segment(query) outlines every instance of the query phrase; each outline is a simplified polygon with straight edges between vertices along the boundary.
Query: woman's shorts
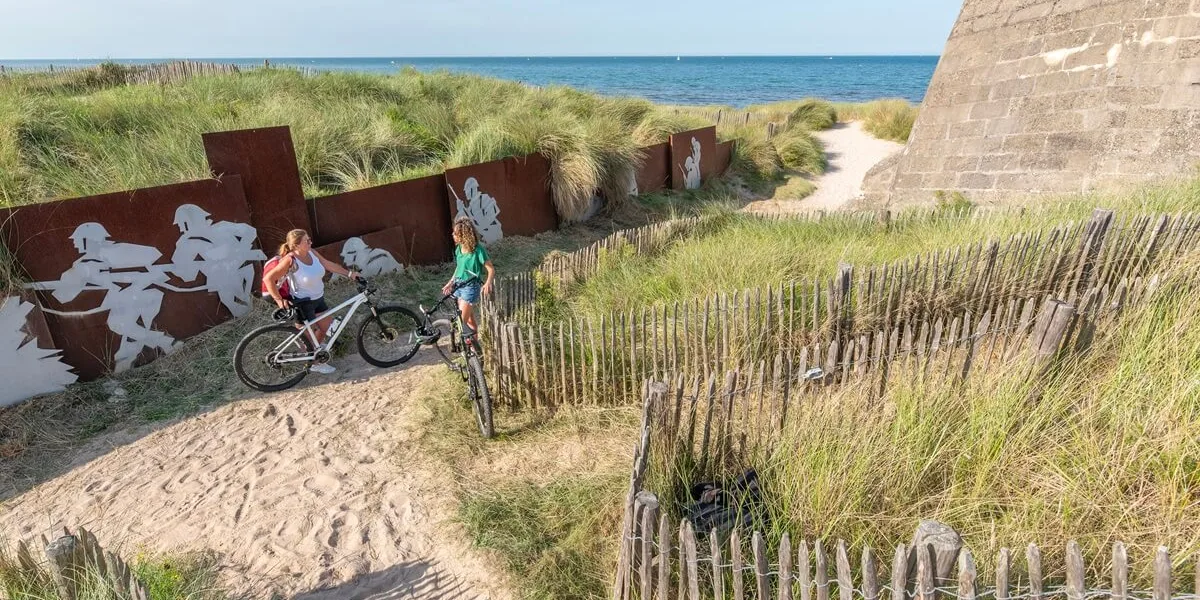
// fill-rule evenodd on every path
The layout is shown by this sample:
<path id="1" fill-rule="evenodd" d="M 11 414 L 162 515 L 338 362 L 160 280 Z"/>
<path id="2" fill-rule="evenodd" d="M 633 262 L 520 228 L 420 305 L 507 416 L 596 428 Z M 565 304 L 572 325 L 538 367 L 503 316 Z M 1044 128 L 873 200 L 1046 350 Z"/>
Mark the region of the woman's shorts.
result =
<path id="1" fill-rule="evenodd" d="M 455 297 L 466 302 L 471 305 L 475 305 L 480 298 L 481 286 L 477 281 L 460 288 L 453 293 Z"/>
<path id="2" fill-rule="evenodd" d="M 313 321 L 319 313 L 327 312 L 328 308 L 323 297 L 315 299 L 293 299 L 292 301 L 300 313 L 304 321 Z"/>

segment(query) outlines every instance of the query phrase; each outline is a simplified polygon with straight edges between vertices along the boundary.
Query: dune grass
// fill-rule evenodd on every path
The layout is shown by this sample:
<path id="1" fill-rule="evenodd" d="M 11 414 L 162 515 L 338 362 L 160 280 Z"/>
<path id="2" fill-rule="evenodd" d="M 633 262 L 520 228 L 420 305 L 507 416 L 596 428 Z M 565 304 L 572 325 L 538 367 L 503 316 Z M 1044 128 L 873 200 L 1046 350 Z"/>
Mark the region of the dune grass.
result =
<path id="1" fill-rule="evenodd" d="M 881 264 L 936 249 L 951 248 L 978 241 L 1001 238 L 1016 232 L 1044 230 L 1065 221 L 1085 219 L 1096 206 L 1114 208 L 1126 214 L 1143 211 L 1167 212 L 1195 209 L 1200 191 L 1200 179 L 1143 188 L 1133 192 L 1048 199 L 1038 211 L 1024 214 L 1013 211 L 978 220 L 934 216 L 885 229 L 873 223 L 864 224 L 833 214 L 820 222 L 766 220 L 736 211 L 736 203 L 708 202 L 705 209 L 713 218 L 710 226 L 652 256 L 618 252 L 608 257 L 598 273 L 568 290 L 564 297 L 567 314 L 594 318 L 611 313 L 751 288 L 832 275 L 840 262 L 861 265 Z M 951 201 L 949 215 L 965 208 Z"/>
<path id="2" fill-rule="evenodd" d="M 902 99 L 886 99 L 858 104 L 836 104 L 839 119 L 843 121 L 862 120 L 864 130 L 878 138 L 903 143 L 907 142 L 919 111 L 917 107 Z"/>
<path id="3" fill-rule="evenodd" d="M 1199 254 L 1181 262 L 1151 302 L 1136 305 L 1117 321 L 1103 321 L 1090 352 L 1071 357 L 1036 388 L 1025 359 L 977 372 L 960 385 L 934 375 L 923 383 L 907 375 L 894 376 L 883 398 L 874 395 L 870 381 L 847 384 L 796 403 L 778 442 L 759 454 L 742 456 L 740 468 L 757 468 L 765 494 L 771 542 L 776 543 L 785 530 L 795 537 L 838 539 L 883 550 L 908 541 L 919 519 L 934 518 L 959 530 L 979 563 L 981 579 L 992 569 L 1001 546 L 1018 550 L 1032 542 L 1041 547 L 1049 576 L 1060 582 L 1067 540 L 1078 540 L 1091 569 L 1090 582 L 1107 582 L 1113 541 L 1128 544 L 1134 585 L 1147 590 L 1153 579 L 1152 558 L 1158 545 L 1167 545 L 1189 583 L 1200 541 L 1200 436 L 1200 301 L 1195 276 Z M 653 490 L 676 498 L 695 477 L 732 477 L 741 472 L 699 473 L 685 459 L 676 464 L 653 463 Z"/>
<path id="4" fill-rule="evenodd" d="M 291 126 L 305 194 L 316 196 L 395 181 L 512 155 L 542 152 L 550 158 L 558 213 L 569 221 L 584 212 L 597 188 L 621 199 L 627 174 L 640 163 L 639 147 L 665 140 L 669 133 L 698 125 L 695 118 L 662 110 L 645 100 L 603 97 L 563 87 L 536 88 L 484 77 L 406 70 L 390 76 L 330 72 L 310 77 L 289 69 L 261 69 L 234 75 L 204 76 L 164 85 L 124 85 L 119 77 L 96 76 L 94 72 L 57 76 L 35 74 L 0 77 L 0 200 L 10 205 L 49 199 L 114 191 L 201 178 L 208 176 L 200 135 L 205 132 L 282 125 Z"/>

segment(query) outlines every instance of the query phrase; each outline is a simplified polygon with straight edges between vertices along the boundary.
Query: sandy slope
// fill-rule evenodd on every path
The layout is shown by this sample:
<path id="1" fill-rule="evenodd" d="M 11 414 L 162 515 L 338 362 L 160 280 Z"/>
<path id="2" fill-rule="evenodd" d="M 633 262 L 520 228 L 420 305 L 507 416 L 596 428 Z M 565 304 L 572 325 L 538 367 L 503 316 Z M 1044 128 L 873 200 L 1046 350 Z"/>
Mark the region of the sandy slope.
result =
<path id="1" fill-rule="evenodd" d="M 903 144 L 879 139 L 862 130 L 861 122 L 853 121 L 814 134 L 824 143 L 829 164 L 827 172 L 814 180 L 817 190 L 809 196 L 797 201 L 764 200 L 751 203 L 745 210 L 761 212 L 786 212 L 820 210 L 833 210 L 843 207 L 851 200 L 861 195 L 861 186 L 867 172 L 876 164 L 890 155 L 903 149 Z"/>
<path id="2" fill-rule="evenodd" d="M 254 598 L 269 598 L 273 594 L 307 599 L 390 598 L 508 598 L 500 579 L 465 543 L 466 536 L 449 522 L 455 510 L 447 474 L 423 467 L 414 450 L 414 388 L 441 366 L 424 353 L 410 365 L 384 372 L 367 366 L 357 356 L 341 361 L 343 372 L 331 378 L 312 374 L 298 389 L 231 403 L 208 413 L 186 419 L 105 454 L 6 503 L 0 510 L 0 531 L 27 538 L 83 525 L 93 530 L 107 547 L 122 543 L 128 551 L 139 545 L 161 551 L 213 549 L 222 555 L 223 577 L 233 590 Z"/>

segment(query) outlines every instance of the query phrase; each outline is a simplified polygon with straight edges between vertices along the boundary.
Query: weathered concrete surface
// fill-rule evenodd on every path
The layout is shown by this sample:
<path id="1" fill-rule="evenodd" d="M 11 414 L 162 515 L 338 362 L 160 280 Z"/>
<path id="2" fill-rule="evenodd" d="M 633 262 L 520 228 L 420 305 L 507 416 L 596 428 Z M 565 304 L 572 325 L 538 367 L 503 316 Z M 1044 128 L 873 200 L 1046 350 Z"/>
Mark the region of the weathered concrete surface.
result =
<path id="1" fill-rule="evenodd" d="M 880 165 L 864 183 L 868 204 L 904 205 L 931 201 L 935 190 L 961 190 L 973 201 L 988 202 L 1033 194 L 1083 192 L 1185 173 L 1200 159 L 1200 0 L 966 0 L 935 73 L 906 149 L 894 165 Z"/>

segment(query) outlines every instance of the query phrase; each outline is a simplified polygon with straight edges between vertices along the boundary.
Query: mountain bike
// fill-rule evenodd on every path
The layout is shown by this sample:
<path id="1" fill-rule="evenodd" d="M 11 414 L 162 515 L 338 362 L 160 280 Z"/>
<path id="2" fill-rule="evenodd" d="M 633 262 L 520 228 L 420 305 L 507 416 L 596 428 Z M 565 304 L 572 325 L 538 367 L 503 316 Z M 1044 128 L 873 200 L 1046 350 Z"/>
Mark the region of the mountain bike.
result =
<path id="1" fill-rule="evenodd" d="M 435 347 L 444 362 L 467 382 L 469 397 L 472 403 L 480 432 L 486 439 L 494 436 L 492 400 L 482 366 L 482 352 L 478 344 L 477 332 L 465 333 L 466 328 L 454 294 L 457 290 L 479 280 L 471 279 L 455 285 L 450 293 L 445 295 L 427 310 L 422 304 L 419 308 L 424 318 L 417 328 L 418 337 L 423 345 L 431 345 Z M 452 318 L 435 318 L 435 314 L 449 301 L 452 311 Z"/>
<path id="2" fill-rule="evenodd" d="M 359 293 L 311 321 L 305 321 L 294 306 L 278 309 L 273 313 L 275 323 L 258 328 L 247 334 L 237 345 L 234 354 L 234 368 L 240 380 L 249 387 L 264 392 L 280 391 L 295 386 L 308 375 L 312 365 L 329 362 L 332 349 L 358 309 L 365 305 L 371 314 L 360 324 L 356 338 L 359 354 L 369 363 L 377 367 L 386 368 L 408 361 L 419 349 L 423 339 L 409 335 L 421 321 L 409 309 L 395 305 L 378 305 L 374 298 L 378 290 L 369 279 L 359 277 L 356 281 Z M 331 317 L 333 317 L 323 344 L 317 342 L 316 329 L 318 321 Z"/>

